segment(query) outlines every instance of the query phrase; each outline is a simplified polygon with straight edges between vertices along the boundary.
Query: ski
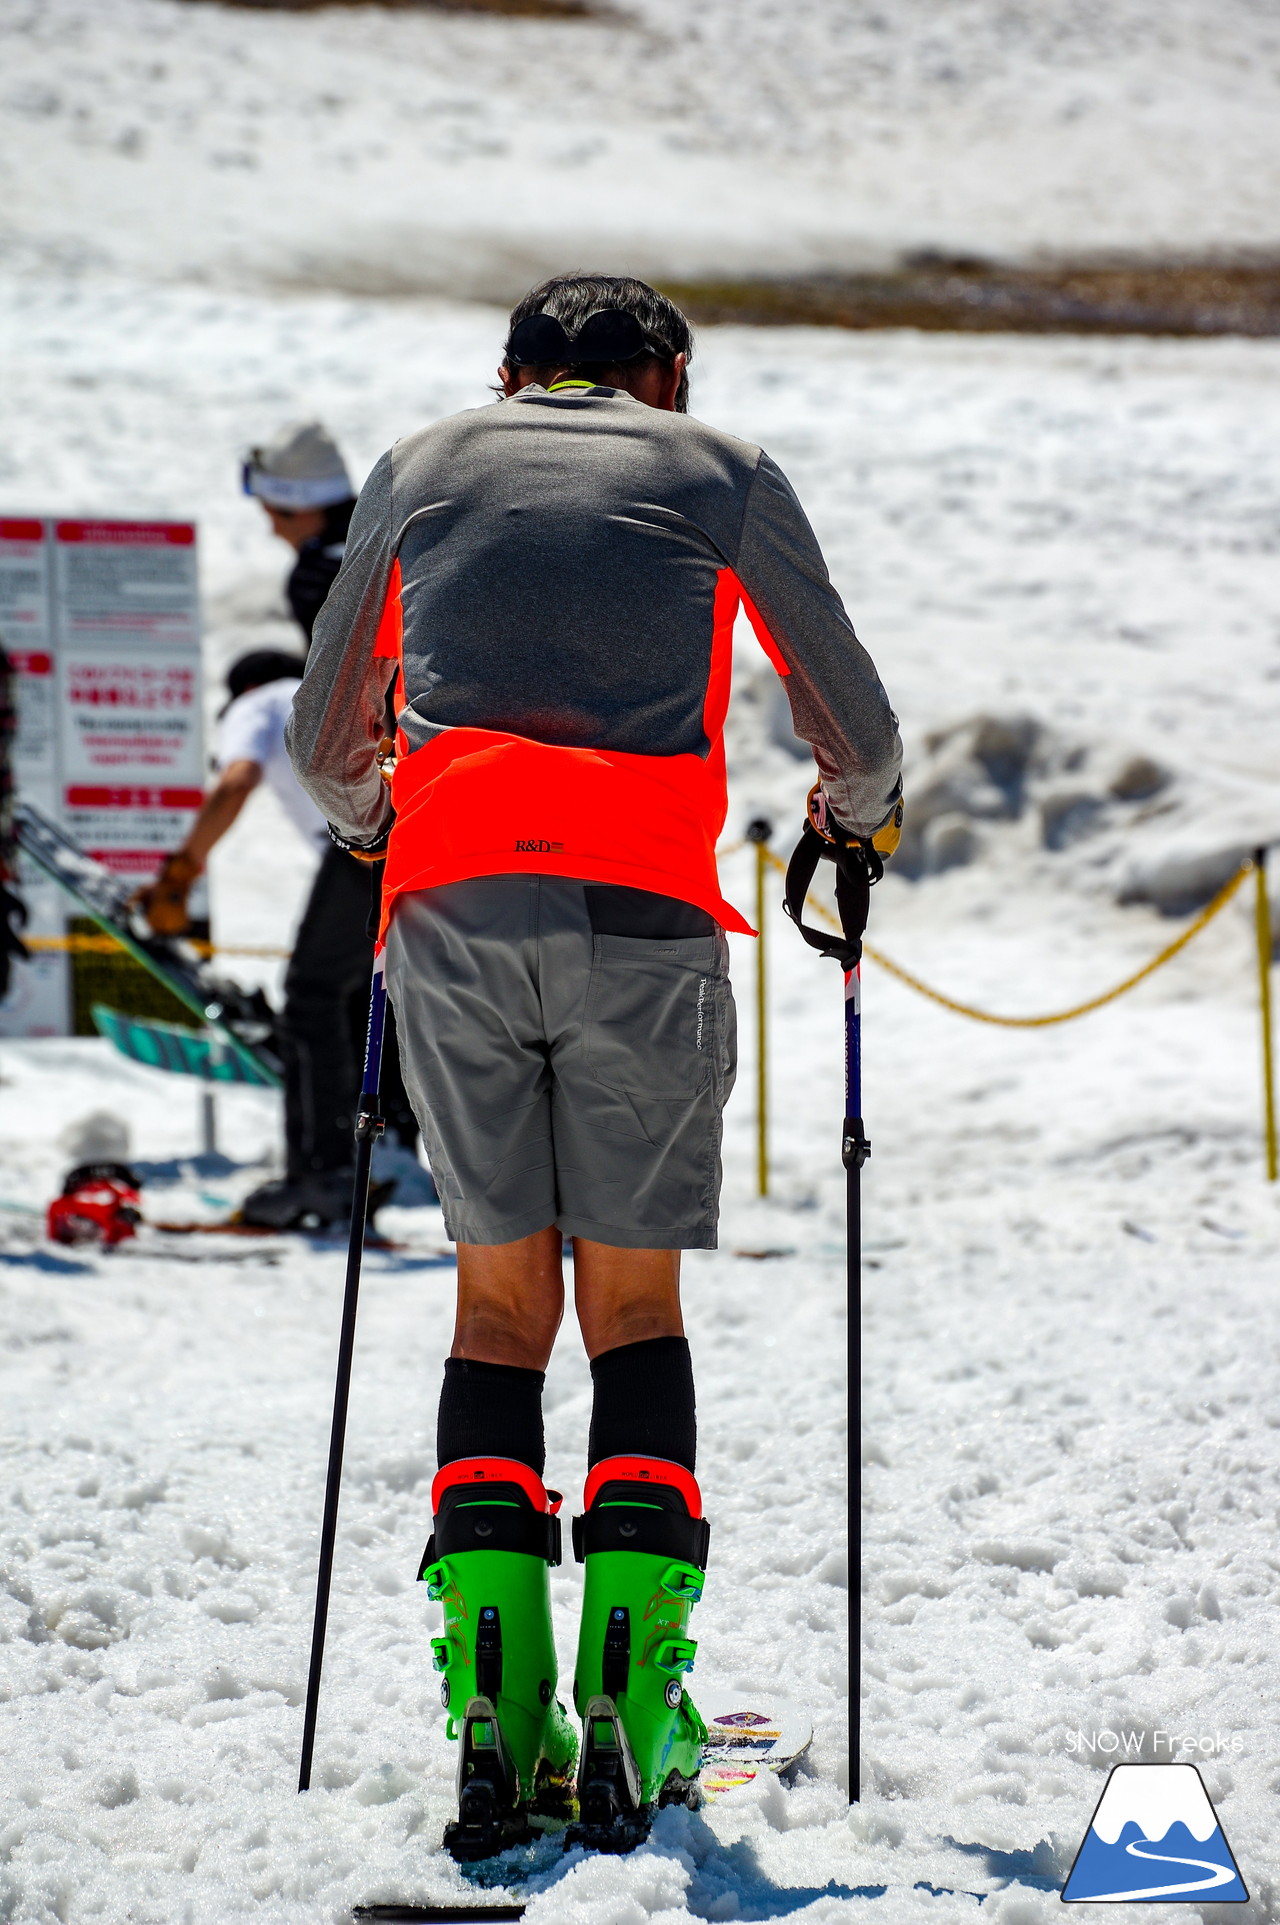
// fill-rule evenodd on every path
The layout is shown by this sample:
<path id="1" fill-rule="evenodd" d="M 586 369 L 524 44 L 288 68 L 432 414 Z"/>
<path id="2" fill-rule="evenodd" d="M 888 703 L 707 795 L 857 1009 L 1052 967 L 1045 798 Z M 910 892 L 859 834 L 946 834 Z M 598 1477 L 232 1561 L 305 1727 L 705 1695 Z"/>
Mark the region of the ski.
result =
<path id="1" fill-rule="evenodd" d="M 584 1774 L 592 1795 L 583 1794 L 580 1818 L 565 1833 L 566 1849 L 579 1845 L 588 1850 L 623 1854 L 634 1849 L 647 1838 L 658 1809 L 678 1803 L 694 1810 L 750 1783 L 764 1773 L 780 1775 L 794 1767 L 809 1748 L 813 1734 L 811 1718 L 799 1707 L 768 1692 L 746 1703 L 740 1696 L 712 1692 L 699 1707 L 707 1729 L 696 1780 L 683 1779 L 673 1772 L 654 1805 L 640 1806 L 634 1787 L 623 1782 L 635 1772 L 628 1769 L 629 1748 L 610 1699 L 598 1698 L 588 1707 L 586 1722 L 592 1733 Z M 590 1744 L 602 1746 L 600 1758 L 593 1759 Z"/>
<path id="2" fill-rule="evenodd" d="M 339 1235 L 346 1235 L 346 1222 L 335 1223 L 326 1233 L 305 1229 L 282 1229 L 245 1223 L 232 1219 L 171 1221 L 143 1219 L 144 1227 L 152 1231 L 173 1236 L 190 1236 L 209 1235 L 221 1237 L 275 1239 L 285 1236 L 327 1234 L 330 1241 L 336 1241 Z M 385 1238 L 371 1227 L 366 1232 L 364 1243 L 366 1249 L 396 1254 L 410 1253 L 412 1246 Z M 435 1250 L 424 1253 L 432 1258 L 446 1254 Z"/>
<path id="3" fill-rule="evenodd" d="M 87 915 L 202 1022 L 243 1067 L 245 1080 L 276 1088 L 281 1086 L 280 1063 L 271 1046 L 273 1018 L 261 992 L 246 992 L 237 985 L 214 976 L 193 946 L 180 939 L 160 937 L 140 926 L 130 906 L 131 886 L 83 849 L 30 803 L 20 803 L 13 813 L 17 843 L 45 874 L 60 885 Z"/>
<path id="4" fill-rule="evenodd" d="M 764 1771 L 779 1776 L 795 1766 L 808 1750 L 813 1738 L 812 1720 L 801 1708 L 786 1700 L 763 1692 L 757 1700 L 743 1701 L 742 1697 L 712 1693 L 700 1708 L 709 1735 L 703 1747 L 699 1783 L 705 1800 L 714 1801 L 728 1791 L 750 1783 Z"/>
<path id="5" fill-rule="evenodd" d="M 150 1219 L 144 1219 L 147 1228 L 160 1233 L 177 1236 L 206 1235 L 269 1239 L 292 1233 L 265 1226 L 249 1225 L 233 1217 L 205 1221 L 199 1220 L 170 1221 Z"/>
<path id="6" fill-rule="evenodd" d="M 813 1735 L 812 1719 L 799 1705 L 765 1691 L 752 1699 L 726 1692 L 709 1692 L 701 1704 L 708 1735 L 703 1747 L 697 1788 L 706 1802 L 714 1802 L 729 1792 L 749 1784 L 763 1773 L 782 1775 L 797 1764 L 809 1749 Z M 409 1921 L 519 1920 L 526 1906 L 517 1900 L 485 1905 L 387 1903 L 355 1906 L 352 1916 L 357 1921 L 379 1921 L 381 1925 L 409 1925 Z M 632 1849 L 644 1840 L 637 1835 L 611 1849 Z"/>
<path id="7" fill-rule="evenodd" d="M 271 1086 L 265 1069 L 226 1046 L 215 1032 L 193 1030 L 177 1024 L 131 1016 L 101 1004 L 93 1004 L 90 1012 L 95 1027 L 124 1057 L 149 1067 L 198 1078 L 207 1083 L 234 1083 L 262 1087 Z"/>
<path id="8" fill-rule="evenodd" d="M 351 1916 L 357 1921 L 378 1921 L 380 1925 L 443 1925 L 450 1921 L 489 1920 L 514 1921 L 523 1918 L 526 1908 L 522 1902 L 471 1905 L 439 1904 L 377 1904 L 355 1907 Z"/>

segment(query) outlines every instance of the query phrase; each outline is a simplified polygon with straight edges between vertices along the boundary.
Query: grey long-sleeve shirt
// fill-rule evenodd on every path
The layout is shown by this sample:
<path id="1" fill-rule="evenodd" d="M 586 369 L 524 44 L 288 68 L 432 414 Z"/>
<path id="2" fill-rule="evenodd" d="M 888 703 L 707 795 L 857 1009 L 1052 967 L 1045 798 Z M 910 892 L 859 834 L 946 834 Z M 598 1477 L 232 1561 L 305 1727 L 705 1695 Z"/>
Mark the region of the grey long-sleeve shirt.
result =
<path id="1" fill-rule="evenodd" d="M 797 734 L 811 743 L 831 804 L 845 825 L 867 835 L 884 821 L 899 791 L 901 747 L 889 700 L 829 578 L 816 538 L 788 481 L 767 454 L 692 417 L 657 411 L 610 387 L 552 393 L 532 385 L 508 400 L 450 417 L 397 443 L 377 464 L 359 497 L 340 573 L 321 613 L 287 737 L 298 779 L 332 823 L 352 840 L 371 841 L 386 827 L 391 805 L 373 764 L 396 664 L 373 650 L 397 568 L 403 625 L 403 696 L 397 719 L 411 753 L 452 728 L 487 729 L 555 745 L 661 756 L 715 753 L 720 729 L 713 717 L 739 592 L 786 685 Z"/>

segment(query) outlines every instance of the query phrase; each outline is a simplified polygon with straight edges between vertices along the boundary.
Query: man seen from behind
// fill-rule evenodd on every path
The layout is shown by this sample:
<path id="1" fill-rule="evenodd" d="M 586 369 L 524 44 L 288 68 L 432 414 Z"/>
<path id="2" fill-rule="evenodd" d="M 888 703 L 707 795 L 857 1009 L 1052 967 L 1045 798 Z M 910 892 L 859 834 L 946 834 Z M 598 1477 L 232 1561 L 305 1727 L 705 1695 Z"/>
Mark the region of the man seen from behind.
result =
<path id="1" fill-rule="evenodd" d="M 342 569 L 321 616 L 288 733 L 297 776 L 347 845 L 386 856 L 383 920 L 402 1062 L 458 1257 L 457 1318 L 438 1414 L 434 1525 L 424 1576 L 445 1617 L 434 1651 L 462 1751 L 459 1812 L 445 1839 L 457 1858 L 481 1858 L 528 1834 L 531 1822 L 572 1818 L 567 1840 L 614 1852 L 639 1843 L 660 1803 L 695 1803 L 703 1725 L 686 1685 L 710 1536 L 697 1478 L 693 1371 L 680 1308 L 680 1251 L 716 1247 L 722 1109 L 735 1077 L 734 1019 L 725 930 L 751 931 L 720 891 L 713 851 L 727 811 L 723 736 L 735 615 L 742 605 L 789 695 L 796 732 L 811 742 L 829 807 L 845 827 L 889 850 L 900 790 L 897 724 L 872 662 L 857 640 L 793 490 L 769 456 L 687 414 L 689 323 L 666 297 L 630 278 L 574 275 L 536 287 L 513 311 L 500 374 L 504 398 L 410 434 L 379 461 L 359 497 Z M 575 1308 L 594 1379 L 587 1479 L 572 1544 L 586 1571 L 570 1717 L 558 1696 L 546 1571 L 558 1557 L 558 1507 L 544 1485 L 543 1376 L 564 1310 L 563 1244 L 571 1243 Z M 388 691 L 397 711 L 396 766 L 390 796 L 374 764 Z"/>

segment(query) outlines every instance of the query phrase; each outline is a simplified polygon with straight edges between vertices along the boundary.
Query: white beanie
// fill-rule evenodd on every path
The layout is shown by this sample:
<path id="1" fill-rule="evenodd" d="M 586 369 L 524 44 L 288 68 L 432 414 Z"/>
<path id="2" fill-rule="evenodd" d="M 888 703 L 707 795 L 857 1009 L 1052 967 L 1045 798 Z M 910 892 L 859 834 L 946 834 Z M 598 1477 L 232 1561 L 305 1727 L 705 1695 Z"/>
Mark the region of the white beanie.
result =
<path id="1" fill-rule="evenodd" d="M 267 444 L 251 449 L 242 467 L 244 492 L 276 508 L 295 511 L 321 508 L 353 498 L 356 493 L 337 445 L 320 421 L 286 424 Z"/>

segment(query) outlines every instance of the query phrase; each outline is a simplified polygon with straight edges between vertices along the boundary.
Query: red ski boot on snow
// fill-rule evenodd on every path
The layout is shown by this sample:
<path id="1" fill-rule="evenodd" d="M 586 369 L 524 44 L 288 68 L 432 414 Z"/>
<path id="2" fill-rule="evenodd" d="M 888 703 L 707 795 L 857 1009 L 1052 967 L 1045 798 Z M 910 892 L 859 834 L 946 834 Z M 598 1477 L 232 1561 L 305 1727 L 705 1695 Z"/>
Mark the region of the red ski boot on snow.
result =
<path id="1" fill-rule="evenodd" d="M 62 1194 L 48 1206 L 47 1233 L 51 1241 L 66 1244 L 96 1243 L 108 1248 L 134 1236 L 140 1220 L 140 1180 L 125 1164 L 105 1161 L 76 1166 L 67 1176 Z"/>

